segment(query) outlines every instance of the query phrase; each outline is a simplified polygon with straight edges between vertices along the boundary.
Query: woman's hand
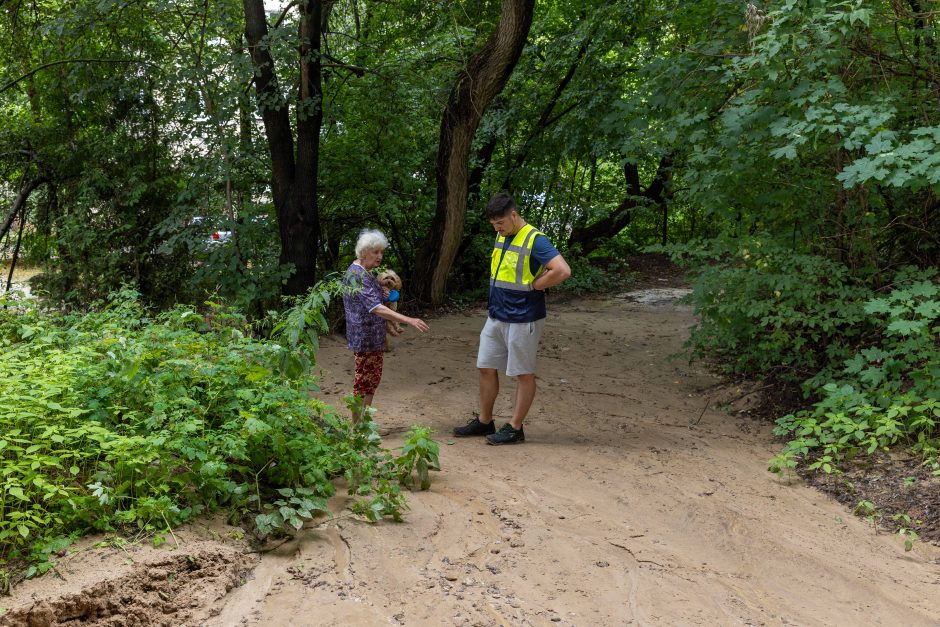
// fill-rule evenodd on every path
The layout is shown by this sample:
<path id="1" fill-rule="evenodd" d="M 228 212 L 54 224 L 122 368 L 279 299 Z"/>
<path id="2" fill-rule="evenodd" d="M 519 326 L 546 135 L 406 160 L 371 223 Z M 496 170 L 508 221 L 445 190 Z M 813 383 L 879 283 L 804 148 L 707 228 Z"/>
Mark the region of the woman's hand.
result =
<path id="1" fill-rule="evenodd" d="M 407 318 L 407 324 L 414 327 L 420 332 L 425 332 L 429 330 L 429 326 L 422 320 L 417 318 Z"/>
<path id="2" fill-rule="evenodd" d="M 390 289 L 386 287 L 382 287 L 383 299 L 383 300 L 387 301 L 389 299 L 390 295 Z"/>
<path id="3" fill-rule="evenodd" d="M 421 319 L 408 317 L 395 311 L 384 305 L 379 305 L 371 311 L 376 315 L 385 320 L 407 324 L 415 328 L 420 332 L 425 332 L 429 330 L 429 326 Z"/>

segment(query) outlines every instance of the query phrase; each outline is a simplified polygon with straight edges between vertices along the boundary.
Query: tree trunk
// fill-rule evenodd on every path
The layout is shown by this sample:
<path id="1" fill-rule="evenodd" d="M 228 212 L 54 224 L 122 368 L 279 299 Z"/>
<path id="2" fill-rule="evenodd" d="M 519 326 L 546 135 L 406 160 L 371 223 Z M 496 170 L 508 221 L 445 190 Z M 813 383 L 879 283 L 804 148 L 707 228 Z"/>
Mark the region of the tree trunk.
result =
<path id="1" fill-rule="evenodd" d="M 505 85 L 523 49 L 532 21 L 534 0 L 503 0 L 500 18 L 495 30 L 480 50 L 469 59 L 465 68 L 460 72 L 450 94 L 442 119 L 436 168 L 437 188 L 437 206 L 426 243 L 419 252 L 414 280 L 415 292 L 421 299 L 436 304 L 443 302 L 446 281 L 462 238 L 467 206 L 468 184 L 468 158 L 475 132 L 488 105 Z"/>
<path id="2" fill-rule="evenodd" d="M 43 178 L 31 179 L 24 183 L 7 216 L 0 228 L 0 242 L 4 238 L 12 225 L 16 215 L 22 211 L 22 216 L 21 220 L 25 221 L 26 213 L 23 208 L 32 192 L 40 185 L 47 181 Z"/>
<path id="3" fill-rule="evenodd" d="M 7 279 L 5 291 L 9 293 L 12 283 L 12 279 L 18 259 L 23 233 L 25 228 L 27 209 L 24 204 L 20 217 L 20 221 L 16 241 L 11 258 L 11 263 Z"/>
<path id="4" fill-rule="evenodd" d="M 475 207 L 479 205 L 482 183 L 498 142 L 498 135 L 494 133 L 488 137 L 486 141 L 478 150 L 473 168 L 470 172 L 468 184 L 468 207 Z M 461 243 L 456 254 L 455 259 L 461 258 L 477 236 L 481 234 L 484 226 L 489 226 L 485 219 L 472 219 L 469 227 L 463 235 Z"/>
<path id="5" fill-rule="evenodd" d="M 640 186 L 638 166 L 634 163 L 624 163 L 624 169 L 627 191 L 625 198 L 610 215 L 590 225 L 574 228 L 569 239 L 569 246 L 578 246 L 583 255 L 589 254 L 620 232 L 631 222 L 633 209 L 642 204 L 653 203 L 662 206 L 665 202 L 665 187 L 671 166 L 671 154 L 661 158 L 652 182 L 644 191 Z"/>
<path id="6" fill-rule="evenodd" d="M 297 127 L 297 144 L 295 156 L 289 109 L 277 81 L 272 57 L 266 46 L 268 29 L 262 0 L 243 0 L 246 19 L 245 33 L 256 74 L 255 79 L 256 93 L 268 143 L 272 170 L 272 194 L 278 221 L 281 244 L 280 263 L 295 267 L 282 289 L 285 295 L 301 295 L 315 283 L 320 234 L 318 198 L 318 170 L 320 127 L 322 123 L 322 82 L 320 52 L 322 28 L 333 2 L 310 0 L 300 4 L 300 84 L 296 109 Z"/>
<path id="7" fill-rule="evenodd" d="M 664 201 L 661 205 L 662 222 L 661 229 L 661 242 L 662 246 L 666 246 L 668 242 L 668 205 Z"/>

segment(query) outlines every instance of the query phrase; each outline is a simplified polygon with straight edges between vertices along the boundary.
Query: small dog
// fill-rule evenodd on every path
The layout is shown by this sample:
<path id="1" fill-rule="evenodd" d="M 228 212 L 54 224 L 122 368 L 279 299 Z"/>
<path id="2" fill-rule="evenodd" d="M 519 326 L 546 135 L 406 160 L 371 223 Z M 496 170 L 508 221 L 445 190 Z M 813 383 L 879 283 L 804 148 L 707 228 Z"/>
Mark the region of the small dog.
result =
<path id="1" fill-rule="evenodd" d="M 402 282 L 397 273 L 389 269 L 378 274 L 377 278 L 379 285 L 383 288 L 383 292 L 387 291 L 390 292 L 394 290 L 399 292 L 399 299 L 386 304 L 392 310 L 397 311 L 402 287 Z M 388 334 L 396 337 L 400 335 L 403 330 L 399 322 L 392 321 L 388 321 L 387 328 Z M 387 336 L 385 350 L 389 351 L 389 344 Z"/>

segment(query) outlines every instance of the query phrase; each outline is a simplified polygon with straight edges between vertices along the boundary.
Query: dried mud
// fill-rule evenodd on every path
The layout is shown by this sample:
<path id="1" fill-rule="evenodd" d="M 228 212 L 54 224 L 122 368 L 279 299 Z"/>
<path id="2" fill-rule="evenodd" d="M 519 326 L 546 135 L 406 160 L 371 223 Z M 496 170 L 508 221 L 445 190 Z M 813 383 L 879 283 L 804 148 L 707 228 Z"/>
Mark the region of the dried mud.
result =
<path id="1" fill-rule="evenodd" d="M 154 550 L 138 546 L 127 549 L 102 549 L 88 548 L 71 559 L 63 560 L 53 572 L 38 580 L 29 582 L 18 588 L 13 599 L 13 607 L 0 617 L 0 625 L 38 627 L 80 626 L 97 627 L 173 627 L 200 625 L 221 609 L 217 604 L 229 591 L 245 582 L 256 560 L 243 552 L 245 548 L 214 541 L 188 540 L 177 550 Z"/>

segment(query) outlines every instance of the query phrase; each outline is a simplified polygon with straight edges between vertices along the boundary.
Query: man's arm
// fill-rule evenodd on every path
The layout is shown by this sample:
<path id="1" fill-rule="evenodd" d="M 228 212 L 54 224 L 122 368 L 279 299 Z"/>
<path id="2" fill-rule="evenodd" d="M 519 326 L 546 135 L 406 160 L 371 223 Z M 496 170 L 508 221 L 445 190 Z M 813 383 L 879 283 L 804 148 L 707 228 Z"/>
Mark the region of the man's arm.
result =
<path id="1" fill-rule="evenodd" d="M 561 254 L 559 254 L 544 264 L 545 270 L 533 281 L 532 285 L 533 289 L 540 290 L 544 290 L 558 285 L 571 276 L 571 272 L 570 267 Z"/>

